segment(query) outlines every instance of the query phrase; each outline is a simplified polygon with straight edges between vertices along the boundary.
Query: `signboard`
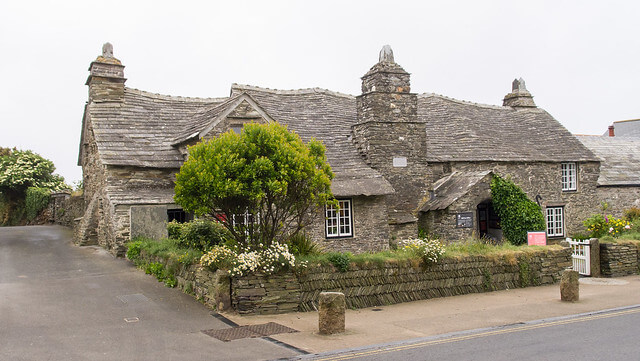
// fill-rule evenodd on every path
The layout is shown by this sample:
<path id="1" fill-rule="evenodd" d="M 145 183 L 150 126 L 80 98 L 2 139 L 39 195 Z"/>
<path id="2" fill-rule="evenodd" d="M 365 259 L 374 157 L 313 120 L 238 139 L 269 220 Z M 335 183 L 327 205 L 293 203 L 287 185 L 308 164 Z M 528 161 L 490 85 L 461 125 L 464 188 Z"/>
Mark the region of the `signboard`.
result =
<path id="1" fill-rule="evenodd" d="M 459 228 L 472 228 L 473 226 L 473 212 L 462 212 L 464 213 L 460 213 L 456 214 L 456 227 Z"/>
<path id="2" fill-rule="evenodd" d="M 532 245 L 545 246 L 547 245 L 546 232 L 527 232 L 527 237 L 528 245 Z"/>

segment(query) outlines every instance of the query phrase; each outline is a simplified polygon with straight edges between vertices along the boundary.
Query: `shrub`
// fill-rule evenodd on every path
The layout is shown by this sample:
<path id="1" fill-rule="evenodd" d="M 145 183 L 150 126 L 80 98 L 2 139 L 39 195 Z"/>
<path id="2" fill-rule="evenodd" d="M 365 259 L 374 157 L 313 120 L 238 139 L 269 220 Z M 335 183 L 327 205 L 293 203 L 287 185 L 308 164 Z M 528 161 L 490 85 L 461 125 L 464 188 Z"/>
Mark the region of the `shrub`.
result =
<path id="1" fill-rule="evenodd" d="M 182 224 L 180 235 L 178 239 L 178 246 L 204 251 L 208 250 L 215 246 L 225 242 L 230 237 L 230 233 L 223 225 L 216 221 L 201 219 Z"/>
<path id="2" fill-rule="evenodd" d="M 256 250 L 235 251 L 224 245 L 216 246 L 201 257 L 201 264 L 212 269 L 227 269 L 231 276 L 242 276 L 248 274 L 259 272 L 265 274 L 273 274 L 286 269 L 296 267 L 296 260 L 294 255 L 290 253 L 287 245 L 275 242 L 266 248 L 259 248 Z M 301 263 L 297 265 L 305 265 Z"/>
<path id="3" fill-rule="evenodd" d="M 349 253 L 330 253 L 327 255 L 327 259 L 341 272 L 345 272 L 349 270 L 351 254 Z"/>
<path id="4" fill-rule="evenodd" d="M 313 139 L 304 144 L 299 136 L 277 122 L 266 124 L 245 124 L 240 135 L 230 131 L 210 140 L 199 143 L 189 148 L 189 156 L 176 176 L 174 200 L 186 210 L 197 215 L 221 216 L 220 220 L 231 233 L 238 243 L 244 247 L 260 243 L 267 247 L 274 241 L 282 243 L 291 235 L 303 229 L 311 222 L 314 208 L 323 206 L 333 199 L 330 189 L 333 174 L 326 159 L 324 144 Z M 245 222 L 236 222 L 237 218 L 245 215 L 252 219 Z"/>
<path id="5" fill-rule="evenodd" d="M 25 211 L 27 220 L 30 221 L 34 220 L 39 214 L 40 212 L 48 206 L 50 198 L 51 190 L 46 188 L 30 187 L 26 190 L 25 207 Z"/>
<path id="6" fill-rule="evenodd" d="M 590 237 L 600 238 L 606 235 L 609 235 L 615 238 L 619 237 L 622 233 L 631 229 L 631 224 L 625 220 L 616 218 L 610 215 L 594 214 L 582 223 L 587 227 L 587 231 L 590 232 Z"/>
<path id="7" fill-rule="evenodd" d="M 515 245 L 520 245 L 526 243 L 528 231 L 545 231 L 545 220 L 540 206 L 529 199 L 522 189 L 509 179 L 504 179 L 497 175 L 494 175 L 491 184 L 491 191 L 493 206 L 499 217 L 504 236 L 511 243 Z"/>
<path id="8" fill-rule="evenodd" d="M 295 235 L 289 239 L 288 245 L 291 252 L 295 255 L 305 256 L 313 254 L 317 254 L 321 252 L 321 247 L 316 243 L 311 240 L 303 233 L 300 232 Z"/>
<path id="9" fill-rule="evenodd" d="M 127 249 L 126 256 L 128 259 L 132 261 L 136 264 L 138 263 L 140 259 L 140 255 L 143 243 L 142 241 L 138 240 L 137 241 L 133 241 L 128 243 L 127 245 Z"/>
<path id="10" fill-rule="evenodd" d="M 399 242 L 399 249 L 411 253 L 420 258 L 428 265 L 430 264 L 437 263 L 445 252 L 445 246 L 437 240 L 421 239 L 407 239 Z"/>
<path id="11" fill-rule="evenodd" d="M 168 238 L 178 240 L 181 238 L 183 226 L 184 223 L 180 223 L 174 220 L 168 223 L 167 222 L 167 226 Z"/>
<path id="12" fill-rule="evenodd" d="M 629 222 L 634 222 L 639 219 L 640 219 L 640 208 L 636 207 L 632 207 L 623 211 L 623 219 Z"/>

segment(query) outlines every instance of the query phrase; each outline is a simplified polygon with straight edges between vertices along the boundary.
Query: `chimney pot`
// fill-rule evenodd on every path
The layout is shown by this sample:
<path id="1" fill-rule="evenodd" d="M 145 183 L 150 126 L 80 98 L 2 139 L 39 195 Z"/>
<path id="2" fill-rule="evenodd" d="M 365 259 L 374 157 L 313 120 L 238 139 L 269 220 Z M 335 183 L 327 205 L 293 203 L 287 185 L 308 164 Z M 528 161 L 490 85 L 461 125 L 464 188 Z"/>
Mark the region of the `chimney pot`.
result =
<path id="1" fill-rule="evenodd" d="M 608 128 L 609 133 L 609 137 L 613 137 L 615 136 L 614 127 L 615 126 L 611 125 Z"/>

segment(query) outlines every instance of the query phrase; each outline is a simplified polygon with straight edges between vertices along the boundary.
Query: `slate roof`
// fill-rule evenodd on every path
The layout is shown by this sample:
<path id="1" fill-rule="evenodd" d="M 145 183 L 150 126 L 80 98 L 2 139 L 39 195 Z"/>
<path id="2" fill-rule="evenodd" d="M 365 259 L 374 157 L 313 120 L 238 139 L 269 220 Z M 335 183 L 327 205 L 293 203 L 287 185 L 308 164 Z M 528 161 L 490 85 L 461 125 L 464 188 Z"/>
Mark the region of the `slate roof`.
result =
<path id="1" fill-rule="evenodd" d="M 598 185 L 607 186 L 614 186 L 618 185 L 629 186 L 640 186 L 640 138 L 628 137 L 618 137 L 583 135 L 578 135 L 577 137 L 586 147 L 590 149 L 601 159 L 600 172 L 598 180 Z"/>
<path id="2" fill-rule="evenodd" d="M 434 197 L 425 203 L 420 209 L 422 212 L 445 209 L 469 192 L 471 188 L 487 176 L 492 173 L 489 169 L 484 171 L 469 171 L 465 172 L 459 171 L 455 171 L 449 175 L 440 179 L 434 183 L 433 188 Z"/>
<path id="3" fill-rule="evenodd" d="M 393 188 L 381 174 L 364 163 L 351 141 L 351 125 L 355 123 L 357 118 L 355 97 L 348 95 L 317 88 L 287 91 L 266 89 L 252 86 L 232 84 L 232 97 L 242 93 L 250 95 L 268 115 L 281 124 L 296 132 L 304 142 L 314 138 L 324 143 L 326 147 L 326 156 L 336 176 L 332 183 L 332 190 L 335 196 L 380 195 L 394 193 Z"/>
<path id="4" fill-rule="evenodd" d="M 640 137 L 640 119 L 633 119 L 629 120 L 617 121 L 613 122 L 615 137 Z M 608 130 L 602 135 L 608 136 L 609 132 Z"/>
<path id="5" fill-rule="evenodd" d="M 91 118 L 97 146 L 103 164 L 163 168 L 180 168 L 184 158 L 177 148 L 170 146 L 173 140 L 179 132 L 185 129 L 190 123 L 194 114 L 222 103 L 227 98 L 189 98 L 160 95 L 129 88 L 125 88 L 124 99 L 123 103 L 111 102 L 93 102 L 87 106 L 86 111 Z"/>
<path id="6" fill-rule="evenodd" d="M 247 99 L 268 119 L 278 121 L 297 133 L 306 141 L 313 137 L 323 142 L 327 148 L 327 157 L 336 176 L 331 187 L 336 196 L 377 195 L 394 193 L 393 187 L 381 174 L 367 165 L 355 148 L 351 139 L 351 126 L 357 122 L 356 97 L 318 88 L 297 90 L 275 90 L 245 85 L 233 84 L 230 98 L 190 98 L 160 95 L 125 87 L 124 102 L 95 102 L 87 105 L 86 112 L 91 118 L 100 158 L 105 165 L 135 166 L 157 168 L 179 168 L 184 160 L 177 145 L 204 131 L 236 106 L 240 98 Z M 427 125 L 428 142 L 426 161 L 598 161 L 596 157 L 548 113 L 538 108 L 518 109 L 464 102 L 433 94 L 423 94 L 418 97 L 418 119 Z"/>
<path id="7" fill-rule="evenodd" d="M 547 112 L 538 108 L 517 108 L 479 104 L 461 101 L 434 94 L 423 94 L 418 96 L 418 116 L 420 120 L 426 122 L 428 139 L 427 152 L 427 161 L 548 161 L 552 162 L 567 161 L 597 161 L 596 157 L 586 148 L 567 130 Z"/>

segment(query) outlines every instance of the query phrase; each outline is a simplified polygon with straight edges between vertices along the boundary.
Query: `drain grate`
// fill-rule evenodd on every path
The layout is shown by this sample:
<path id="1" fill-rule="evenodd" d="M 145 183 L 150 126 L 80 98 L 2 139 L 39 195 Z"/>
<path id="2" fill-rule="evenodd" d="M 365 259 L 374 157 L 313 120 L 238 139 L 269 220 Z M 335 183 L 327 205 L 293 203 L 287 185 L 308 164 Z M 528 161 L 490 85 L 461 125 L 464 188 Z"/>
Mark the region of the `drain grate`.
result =
<path id="1" fill-rule="evenodd" d="M 217 330 L 218 329 L 203 330 L 202 332 L 209 336 L 213 337 L 226 342 L 239 339 L 261 337 L 284 333 L 291 333 L 298 332 L 297 330 L 272 322 L 268 322 L 270 323 L 263 324 L 243 326 Z"/>

